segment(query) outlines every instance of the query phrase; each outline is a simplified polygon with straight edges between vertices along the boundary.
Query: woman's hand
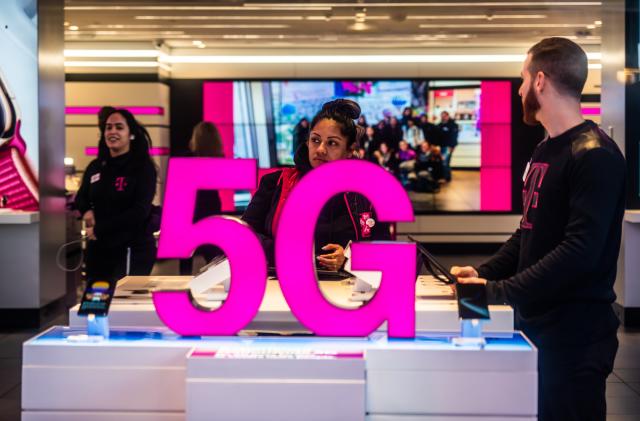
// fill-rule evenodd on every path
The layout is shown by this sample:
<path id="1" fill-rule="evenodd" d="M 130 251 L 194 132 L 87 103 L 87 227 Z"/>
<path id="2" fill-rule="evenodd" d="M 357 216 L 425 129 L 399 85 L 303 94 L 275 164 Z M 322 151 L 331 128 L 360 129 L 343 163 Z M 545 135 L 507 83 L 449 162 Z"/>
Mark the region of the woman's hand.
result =
<path id="1" fill-rule="evenodd" d="M 89 240 L 96 240 L 95 233 L 94 235 L 95 218 L 94 213 L 92 210 L 88 210 L 83 216 L 82 218 L 85 224 L 85 231 L 86 235 Z"/>
<path id="2" fill-rule="evenodd" d="M 87 210 L 82 217 L 86 227 L 91 227 L 95 226 L 95 216 L 93 210 Z"/>
<path id="3" fill-rule="evenodd" d="M 88 239 L 90 240 L 94 240 L 98 239 L 95 237 L 94 231 L 94 227 L 92 226 L 90 227 L 86 227 L 85 229 L 85 233 Z"/>
<path id="4" fill-rule="evenodd" d="M 328 253 L 316 257 L 321 266 L 329 270 L 336 271 L 342 267 L 345 261 L 344 251 L 343 247 L 337 244 L 328 244 L 321 248 Z"/>

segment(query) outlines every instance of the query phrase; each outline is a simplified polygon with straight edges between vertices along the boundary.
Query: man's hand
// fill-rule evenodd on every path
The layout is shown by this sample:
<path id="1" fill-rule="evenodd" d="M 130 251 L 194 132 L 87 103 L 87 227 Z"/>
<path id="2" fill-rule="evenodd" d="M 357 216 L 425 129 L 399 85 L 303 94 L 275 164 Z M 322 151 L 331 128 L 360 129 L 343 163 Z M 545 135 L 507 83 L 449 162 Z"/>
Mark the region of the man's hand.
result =
<path id="1" fill-rule="evenodd" d="M 477 278 L 479 275 L 477 271 L 471 266 L 466 266 L 462 267 L 456 266 L 452 266 L 450 270 L 451 274 L 452 274 L 458 278 Z"/>
<path id="2" fill-rule="evenodd" d="M 458 282 L 462 284 L 480 284 L 485 285 L 487 284 L 487 280 L 483 278 L 473 277 L 470 277 L 466 278 L 458 278 Z"/>
<path id="3" fill-rule="evenodd" d="M 480 284 L 485 285 L 487 284 L 487 280 L 483 278 L 478 278 L 477 276 L 475 277 L 458 277 L 457 279 L 458 283 L 465 284 Z M 455 284 L 451 284 L 450 286 L 455 295 L 456 293 L 456 286 Z"/>

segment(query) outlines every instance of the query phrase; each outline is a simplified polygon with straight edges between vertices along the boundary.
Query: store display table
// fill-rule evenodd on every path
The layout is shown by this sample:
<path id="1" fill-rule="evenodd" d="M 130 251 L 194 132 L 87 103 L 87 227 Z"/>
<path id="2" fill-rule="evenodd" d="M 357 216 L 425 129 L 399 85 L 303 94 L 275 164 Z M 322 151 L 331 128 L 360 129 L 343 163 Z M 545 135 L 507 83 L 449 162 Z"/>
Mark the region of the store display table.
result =
<path id="1" fill-rule="evenodd" d="M 132 330 L 113 329 L 109 340 L 92 340 L 82 336 L 83 328 L 54 327 L 23 344 L 22 420 L 30 421 L 192 420 L 366 420 L 373 421 L 408 420 L 532 420 L 536 418 L 537 396 L 537 351 L 523 335 L 517 332 L 502 338 L 488 338 L 486 347 L 452 345 L 450 335 L 420 335 L 410 340 L 389 340 L 384 333 L 376 333 L 367 338 L 333 338 L 306 336 L 272 337 L 264 336 L 208 337 L 179 337 L 166 329 Z"/>

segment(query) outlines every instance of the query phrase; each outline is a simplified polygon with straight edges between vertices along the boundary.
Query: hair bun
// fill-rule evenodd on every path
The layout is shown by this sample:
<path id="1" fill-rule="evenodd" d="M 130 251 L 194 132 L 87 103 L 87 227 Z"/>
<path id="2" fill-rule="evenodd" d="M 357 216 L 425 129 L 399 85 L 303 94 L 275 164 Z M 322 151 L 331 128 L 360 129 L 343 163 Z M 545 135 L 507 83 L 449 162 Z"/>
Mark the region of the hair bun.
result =
<path id="1" fill-rule="evenodd" d="M 358 119 L 361 113 L 361 109 L 359 105 L 354 101 L 349 99 L 336 99 L 336 100 L 328 102 L 323 105 L 322 110 L 327 112 L 340 114 L 353 120 Z"/>

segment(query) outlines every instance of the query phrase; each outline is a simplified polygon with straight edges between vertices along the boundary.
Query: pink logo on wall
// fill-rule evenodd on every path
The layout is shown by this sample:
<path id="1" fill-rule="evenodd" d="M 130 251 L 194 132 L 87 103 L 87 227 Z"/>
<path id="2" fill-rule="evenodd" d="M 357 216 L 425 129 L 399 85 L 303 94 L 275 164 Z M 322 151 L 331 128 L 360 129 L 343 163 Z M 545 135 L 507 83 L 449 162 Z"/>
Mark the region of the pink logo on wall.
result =
<path id="1" fill-rule="evenodd" d="M 362 193 L 371 201 L 381 222 L 414 221 L 413 210 L 408 196 L 397 180 L 380 167 L 364 161 L 344 160 L 323 165 L 305 176 L 293 190 L 283 209 L 276 237 L 276 265 L 282 292 L 293 313 L 304 326 L 318 335 L 333 336 L 367 336 L 384 322 L 388 322 L 388 332 L 390 337 L 413 337 L 415 333 L 415 245 L 403 243 L 354 243 L 352 249 L 352 267 L 357 270 L 378 270 L 383 273 L 382 282 L 377 294 L 368 304 L 357 310 L 341 309 L 326 301 L 318 287 L 313 264 L 313 240 L 315 223 L 322 207 L 332 196 L 347 191 Z M 170 328 L 181 335 L 233 335 L 246 326 L 258 312 L 266 286 L 266 259 L 258 239 L 248 226 L 236 218 L 214 216 L 192 223 L 197 189 L 254 189 L 256 182 L 256 161 L 206 158 L 173 158 L 169 163 L 158 258 L 189 257 L 198 246 L 210 243 L 221 248 L 229 260 L 231 271 L 230 290 L 226 301 L 217 311 L 200 308 L 192 302 L 189 290 L 154 292 L 153 299 L 159 318 Z M 326 179 L 342 179 L 342 185 L 327 185 Z"/>

